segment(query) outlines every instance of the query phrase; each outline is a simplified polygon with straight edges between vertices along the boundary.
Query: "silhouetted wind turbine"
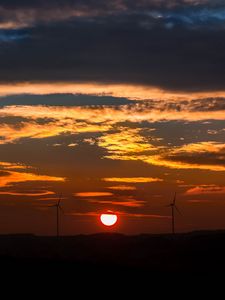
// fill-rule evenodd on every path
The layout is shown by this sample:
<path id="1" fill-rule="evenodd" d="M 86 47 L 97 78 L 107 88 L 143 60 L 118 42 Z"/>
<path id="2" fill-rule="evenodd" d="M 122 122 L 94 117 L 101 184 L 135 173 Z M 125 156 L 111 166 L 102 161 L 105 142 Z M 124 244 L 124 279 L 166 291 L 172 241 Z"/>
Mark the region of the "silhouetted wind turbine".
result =
<path id="1" fill-rule="evenodd" d="M 59 236 L 59 213 L 60 211 L 63 212 L 63 210 L 60 204 L 62 199 L 62 194 L 60 194 L 59 199 L 57 203 L 53 205 L 48 206 L 51 207 L 56 207 L 56 232 L 58 238 Z"/>
<path id="2" fill-rule="evenodd" d="M 171 207 L 171 211 L 172 223 L 172 234 L 175 234 L 175 209 L 180 215 L 181 213 L 176 205 L 176 191 L 174 197 L 174 198 L 172 203 L 166 206 L 167 207 Z"/>

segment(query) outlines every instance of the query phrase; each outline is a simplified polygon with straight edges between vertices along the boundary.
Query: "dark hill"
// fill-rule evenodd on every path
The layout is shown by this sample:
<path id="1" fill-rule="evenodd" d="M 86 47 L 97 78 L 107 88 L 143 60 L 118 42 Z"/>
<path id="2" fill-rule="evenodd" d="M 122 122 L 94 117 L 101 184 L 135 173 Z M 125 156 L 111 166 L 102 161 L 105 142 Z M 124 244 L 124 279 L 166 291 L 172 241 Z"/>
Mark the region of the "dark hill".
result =
<path id="1" fill-rule="evenodd" d="M 212 274 L 212 272 L 222 272 L 225 267 L 225 231 L 205 231 L 182 234 L 178 234 L 174 237 L 170 235 L 145 235 L 129 236 L 113 233 L 103 233 L 91 235 L 81 235 L 56 238 L 57 237 L 43 237 L 31 235 L 0 235 L 0 261 L 1 267 L 11 268 L 16 267 L 48 268 L 52 269 L 57 268 L 69 268 L 80 272 L 93 271 L 98 271 L 102 269 L 117 271 L 138 271 L 147 272 L 150 274 Z"/>

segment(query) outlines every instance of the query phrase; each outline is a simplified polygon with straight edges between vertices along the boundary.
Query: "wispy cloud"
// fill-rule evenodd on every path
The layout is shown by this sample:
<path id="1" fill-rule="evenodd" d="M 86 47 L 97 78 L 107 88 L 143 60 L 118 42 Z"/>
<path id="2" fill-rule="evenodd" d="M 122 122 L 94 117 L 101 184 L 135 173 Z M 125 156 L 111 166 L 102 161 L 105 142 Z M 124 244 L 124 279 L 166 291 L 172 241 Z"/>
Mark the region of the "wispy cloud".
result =
<path id="1" fill-rule="evenodd" d="M 6 164 L 6 170 L 4 170 L 4 163 L 0 163 L 0 166 L 3 166 L 3 170 L 2 175 L 0 172 L 0 187 L 7 187 L 12 186 L 17 183 L 28 182 L 34 181 L 37 182 L 41 181 L 46 182 L 46 181 L 53 182 L 64 182 L 66 178 L 53 176 L 34 174 L 35 173 L 30 173 L 21 170 L 21 172 L 11 171 L 8 169 L 9 165 L 13 168 L 13 164 L 7 163 Z M 16 163 L 15 166 L 17 166 Z"/>
<path id="2" fill-rule="evenodd" d="M 44 6 L 42 1 L 36 1 L 34 4 L 27 2 L 19 6 L 14 0 L 13 4 L 1 3 L 0 12 L 2 19 L 2 24 L 7 23 L 11 23 L 15 26 L 13 28 L 32 26 L 39 23 L 45 23 L 68 20 L 76 18 L 88 18 L 112 16 L 118 16 L 122 14 L 127 15 L 137 15 L 148 16 L 152 24 L 154 19 L 159 22 L 164 23 L 173 22 L 177 21 L 181 22 L 189 27 L 203 23 L 207 21 L 220 22 L 224 21 L 224 5 L 223 1 L 216 1 L 212 5 L 211 1 L 196 1 L 192 0 L 186 1 L 178 0 L 169 2 L 164 0 L 159 1 L 151 0 L 147 1 L 141 0 L 137 2 L 131 0 L 127 1 L 123 0 L 103 1 L 91 2 L 93 1 L 54 1 L 50 0 Z"/>
<path id="3" fill-rule="evenodd" d="M 199 142 L 187 144 L 177 148 L 173 150 L 173 153 L 175 154 L 190 153 L 188 154 L 203 153 L 218 153 L 222 151 L 225 151 L 225 143 L 216 142 L 212 141 L 209 141 L 205 142 Z"/>
<path id="4" fill-rule="evenodd" d="M 78 193 L 74 193 L 74 196 L 81 197 L 100 197 L 109 196 L 113 196 L 113 193 L 107 192 L 80 192 Z"/>
<path id="5" fill-rule="evenodd" d="M 130 213 L 121 211 L 117 211 L 119 212 L 115 212 L 120 216 L 132 218 L 141 218 L 158 219 L 171 219 L 171 216 L 162 215 L 156 214 L 146 214 Z M 75 212 L 67 213 L 67 215 L 76 216 L 82 216 L 99 217 L 100 215 L 100 213 L 95 211 L 90 211 L 86 212 Z"/>
<path id="6" fill-rule="evenodd" d="M 136 128 L 137 129 L 123 128 L 118 128 L 118 132 L 116 133 L 108 133 L 99 138 L 98 143 L 99 146 L 107 149 L 108 154 L 109 153 L 106 157 L 112 158 L 120 156 L 123 160 L 123 156 L 125 157 L 129 156 L 131 158 L 128 160 L 132 160 L 132 156 L 136 156 L 136 155 L 141 153 L 150 152 L 158 150 L 158 148 L 153 146 L 148 142 L 146 138 L 142 137 L 139 133 L 140 133 L 140 129 Z"/>
<path id="7" fill-rule="evenodd" d="M 101 133 L 100 137 L 91 140 L 91 145 L 97 145 L 107 151 L 104 155 L 105 158 L 113 160 L 141 161 L 148 164 L 180 169 L 197 169 L 217 171 L 225 171 L 222 161 L 225 148 L 224 143 L 213 141 L 203 141 L 177 146 L 163 145 L 162 140 L 159 142 L 155 136 L 155 132 L 151 132 L 146 135 L 143 130 L 145 128 L 138 128 L 139 122 L 145 122 L 149 124 L 153 122 L 172 121 L 182 120 L 183 121 L 193 122 L 207 120 L 224 120 L 224 110 L 208 110 L 203 112 L 194 110 L 190 104 L 182 104 L 180 108 L 172 106 L 162 108 L 162 103 L 158 102 L 160 108 L 156 109 L 157 103 L 151 109 L 146 103 L 130 105 L 123 105 L 118 108 L 106 106 L 100 107 L 71 107 L 21 106 L 11 106 L 0 108 L 0 117 L 4 118 L 13 117 L 19 117 L 27 119 L 17 124 L 8 124 L 4 123 L 0 124 L 1 135 L 0 144 L 15 143 L 24 138 L 40 139 L 52 137 L 63 134 L 74 134 L 90 132 Z M 136 128 L 121 126 L 121 122 L 126 122 L 135 123 Z M 78 143 L 72 143 L 73 146 Z"/>
<path id="8" fill-rule="evenodd" d="M 4 195 L 17 196 L 34 197 L 41 196 L 54 195 L 55 193 L 51 191 L 42 191 L 32 192 L 34 193 L 30 192 L 23 192 L 7 191 L 0 191 L 0 195 Z M 47 198 L 43 198 L 44 200 L 49 199 Z M 55 197 L 54 199 L 56 199 Z"/>
<path id="9" fill-rule="evenodd" d="M 143 177 L 111 177 L 107 178 L 102 178 L 103 181 L 110 182 L 117 182 L 134 183 L 146 183 L 159 182 L 163 181 L 163 180 L 159 178 Z"/>
<path id="10" fill-rule="evenodd" d="M 90 203 L 94 203 L 104 205 L 122 206 L 127 207 L 131 207 L 136 208 L 144 206 L 146 203 L 145 201 L 139 200 L 134 199 L 132 196 L 128 196 L 125 198 L 120 197 L 118 200 L 98 200 L 92 199 L 87 201 Z"/>
<path id="11" fill-rule="evenodd" d="M 225 194 L 225 187 L 223 186 L 212 185 L 214 184 L 210 185 L 202 185 L 196 186 L 187 190 L 185 193 L 187 195 L 196 195 L 213 194 Z"/>
<path id="12" fill-rule="evenodd" d="M 39 95 L 62 94 L 69 94 L 101 95 L 119 97 L 123 97 L 132 100 L 146 100 L 150 99 L 157 100 L 174 101 L 178 102 L 196 100 L 206 99 L 225 98 L 225 90 L 203 91 L 187 91 L 171 90 L 149 85 L 143 85 L 135 83 L 129 84 L 107 83 L 95 82 L 85 82 L 81 83 L 73 82 L 59 82 L 55 83 L 47 82 L 40 83 L 30 82 L 22 82 L 11 84 L 0 84 L 0 96 L 27 94 Z"/>
<path id="13" fill-rule="evenodd" d="M 125 191 L 132 191 L 138 189 L 134 186 L 128 185 L 120 185 L 116 186 L 111 186 L 106 188 L 112 190 Z"/>

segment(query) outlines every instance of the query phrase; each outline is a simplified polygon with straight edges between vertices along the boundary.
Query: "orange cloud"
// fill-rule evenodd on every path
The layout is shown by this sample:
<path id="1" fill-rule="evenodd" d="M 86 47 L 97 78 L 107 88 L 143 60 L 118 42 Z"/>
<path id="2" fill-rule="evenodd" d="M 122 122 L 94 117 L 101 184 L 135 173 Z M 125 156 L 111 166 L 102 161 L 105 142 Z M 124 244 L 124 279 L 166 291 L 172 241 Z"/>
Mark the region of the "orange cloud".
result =
<path id="1" fill-rule="evenodd" d="M 143 183 L 160 182 L 164 180 L 158 178 L 144 177 L 110 177 L 108 178 L 102 178 L 103 181 L 110 182 L 118 182 L 135 183 Z"/>
<path id="2" fill-rule="evenodd" d="M 6 174 L 4 174 L 1 176 L 0 177 L 0 187 L 6 187 L 11 186 L 16 183 L 34 181 L 49 181 L 64 182 L 66 178 L 60 177 L 43 175 L 39 175 L 31 173 L 25 172 L 21 172 L 13 171 L 9 170 L 9 168 L 13 169 L 14 168 L 14 164 L 9 163 L 5 162 L 0 162 L 0 167 L 3 167 L 3 172 L 5 169 Z M 15 168 L 16 167 L 19 165 L 15 164 Z"/>
<path id="3" fill-rule="evenodd" d="M 214 153 L 218 153 L 222 150 L 224 149 L 225 151 L 225 144 L 223 143 L 216 142 L 212 141 L 208 141 L 206 142 L 192 143 L 184 145 L 178 148 L 173 150 L 173 153 L 180 153 L 184 152 L 189 153 L 208 153 L 206 152 Z"/>
<path id="4" fill-rule="evenodd" d="M 60 93 L 63 94 L 67 93 L 78 94 L 101 95 L 107 95 L 117 97 L 125 97 L 132 100 L 155 99 L 157 100 L 162 99 L 168 101 L 168 100 L 179 101 L 197 99 L 213 98 L 220 97 L 225 97 L 225 91 L 221 90 L 209 92 L 184 92 L 167 90 L 159 88 L 153 86 L 149 86 L 130 84 L 112 84 L 91 82 L 89 83 L 69 82 L 53 83 L 41 83 L 21 82 L 23 83 L 9 84 L 0 84 L 0 95 L 3 96 L 17 94 L 30 94 L 43 95 Z M 5 24 L 2 26 L 9 26 L 13 24 Z"/>
<path id="5" fill-rule="evenodd" d="M 42 138 L 46 138 L 56 136 L 65 133 L 69 133 L 92 132 L 96 132 L 107 131 L 112 127 L 106 125 L 88 124 L 84 122 L 76 122 L 70 119 L 61 120 L 50 122 L 46 124 L 38 124 L 34 122 L 24 122 L 20 124 L 20 127 L 11 126 L 7 124 L 0 124 L 0 134 L 1 138 L 0 140 L 0 144 L 3 144 L 15 142 L 22 138 L 34 138 L 32 139 L 38 138 L 38 139 Z M 76 146 L 76 143 L 72 143 L 67 146 L 72 147 Z M 47 116 L 44 117 L 47 118 Z"/>
<path id="6" fill-rule="evenodd" d="M 137 218 L 142 218 L 165 219 L 171 219 L 171 216 L 167 216 L 154 214 L 139 214 L 123 212 L 119 211 L 121 212 L 116 212 L 116 214 L 126 217 Z M 86 216 L 95 217 L 99 217 L 99 212 L 94 211 L 92 212 L 85 212 L 79 213 L 81 212 L 75 212 L 67 213 L 67 215 L 76 216 Z"/>
<path id="7" fill-rule="evenodd" d="M 144 206 L 146 202 L 144 201 L 140 201 L 136 200 L 131 197 L 127 197 L 129 198 L 123 201 L 122 201 L 102 200 L 104 201 L 98 200 L 94 200 L 92 199 L 87 201 L 90 203 L 104 204 L 108 204 L 117 206 L 132 207 L 140 207 Z"/>
<path id="8" fill-rule="evenodd" d="M 193 111 L 191 106 L 185 106 L 179 110 L 165 107 L 165 100 L 163 106 L 160 101 L 155 101 L 155 105 L 151 109 L 147 109 L 145 104 L 140 103 L 136 105 L 136 103 L 131 106 L 124 105 L 120 107 L 120 109 L 105 106 L 93 108 L 80 106 L 76 107 L 38 106 L 5 106 L 0 109 L 0 116 L 18 116 L 31 119 L 32 120 L 36 120 L 40 118 L 52 118 L 54 122 L 58 121 L 57 125 L 65 126 L 65 129 L 73 130 L 78 129 L 81 133 L 83 128 L 86 131 L 85 126 L 90 126 L 91 131 L 94 131 L 93 126 L 97 126 L 95 131 L 102 131 L 101 128 L 105 126 L 109 130 L 111 126 L 117 123 L 129 121 L 130 122 L 140 122 L 145 121 L 149 122 L 166 121 L 175 121 L 179 120 L 184 121 L 202 121 L 211 119 L 214 120 L 224 120 L 224 110 L 216 110 L 201 112 L 203 111 Z M 91 124 L 87 123 L 86 120 L 90 120 Z M 50 123 L 48 124 L 52 125 L 54 124 Z"/>
<path id="9" fill-rule="evenodd" d="M 49 191 L 45 191 L 33 193 L 26 192 L 22 192 L 0 191 L 0 195 L 4 195 L 19 196 L 33 197 L 38 196 L 52 195 L 56 193 Z"/>
<path id="10" fill-rule="evenodd" d="M 123 191 L 127 191 L 136 190 L 136 187 L 135 186 L 123 185 L 118 185 L 120 186 L 115 186 L 107 187 L 107 189 L 114 190 Z"/>
<path id="11" fill-rule="evenodd" d="M 119 132 L 110 134 L 105 134 L 100 138 L 99 139 L 98 145 L 107 149 L 110 154 L 117 155 L 124 155 L 128 154 L 130 155 L 144 152 L 149 151 L 157 150 L 158 148 L 153 146 L 149 143 L 148 142 L 146 138 L 142 137 L 139 133 L 140 133 L 140 129 L 133 129 L 121 127 L 117 129 L 119 130 Z"/>
<path id="12" fill-rule="evenodd" d="M 75 193 L 74 196 L 83 197 L 96 197 L 109 196 L 113 196 L 113 193 L 107 192 L 78 192 L 80 193 Z"/>
<path id="13" fill-rule="evenodd" d="M 140 214 L 134 213 L 120 212 L 121 215 L 126 217 L 137 218 L 148 218 L 152 219 L 150 218 L 157 219 L 171 219 L 171 216 L 160 215 L 156 214 Z"/>
<path id="14" fill-rule="evenodd" d="M 79 107 L 71 107 L 17 106 L 3 107 L 0 111 L 0 116 L 15 116 L 28 118 L 30 121 L 25 122 L 18 128 L 5 124 L 0 125 L 0 143 L 9 143 L 16 142 L 22 138 L 43 138 L 55 136 L 65 133 L 73 134 L 83 132 L 99 132 L 106 133 L 95 142 L 99 146 L 106 149 L 108 153 L 105 158 L 116 160 L 141 161 L 145 163 L 169 168 L 182 169 L 198 169 L 216 171 L 225 171 L 225 166 L 218 164 L 194 163 L 176 159 L 180 154 L 201 153 L 217 153 L 225 148 L 225 144 L 210 141 L 204 142 L 187 144 L 180 147 L 158 146 L 153 146 L 145 137 L 141 136 L 140 129 L 134 129 L 122 127 L 118 127 L 118 132 L 109 134 L 109 130 L 115 129 L 118 123 L 127 121 L 132 122 L 168 120 L 179 120 L 179 119 L 191 121 L 210 119 L 217 119 L 224 120 L 224 111 L 211 111 L 203 112 L 168 110 L 161 111 L 156 109 L 147 110 L 138 104 L 128 108 L 126 105 L 119 109 L 108 107 L 97 108 Z M 40 119 L 53 119 L 54 121 L 43 124 L 36 123 L 35 120 Z M 85 121 L 90 119 L 90 122 Z"/>
<path id="15" fill-rule="evenodd" d="M 225 194 L 225 188 L 224 186 L 208 185 L 201 185 L 187 190 L 185 194 L 188 195 L 193 195 L 210 194 Z"/>
<path id="16" fill-rule="evenodd" d="M 191 163 L 183 162 L 180 158 L 180 161 L 175 161 L 167 159 L 162 153 L 162 155 L 150 156 L 146 156 L 138 158 L 144 162 L 158 166 L 161 166 L 174 169 L 197 169 L 201 170 L 220 171 L 225 171 L 225 167 L 221 165 L 200 164 L 196 163 Z M 172 149 L 168 149 L 167 152 L 168 155 Z"/>

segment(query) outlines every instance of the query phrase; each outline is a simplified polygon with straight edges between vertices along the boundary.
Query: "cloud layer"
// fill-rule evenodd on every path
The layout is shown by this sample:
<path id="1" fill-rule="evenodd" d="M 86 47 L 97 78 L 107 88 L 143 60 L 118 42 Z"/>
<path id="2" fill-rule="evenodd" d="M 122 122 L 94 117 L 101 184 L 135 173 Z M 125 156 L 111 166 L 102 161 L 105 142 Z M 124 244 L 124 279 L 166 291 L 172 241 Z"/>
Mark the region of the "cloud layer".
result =
<path id="1" fill-rule="evenodd" d="M 112 1 L 50 1 L 46 2 L 40 1 L 29 2 L 1 1 L 0 10 L 0 41 L 1 45 L 0 62 L 1 71 L 0 82 L 23 82 L 32 81 L 53 82 L 57 81 L 64 82 L 78 81 L 83 82 L 106 82 L 138 84 L 174 90 L 191 91 L 212 91 L 225 90 L 224 81 L 225 44 L 223 38 L 224 34 L 225 8 L 223 1 L 173 1 L 123 1 L 116 0 Z"/>

